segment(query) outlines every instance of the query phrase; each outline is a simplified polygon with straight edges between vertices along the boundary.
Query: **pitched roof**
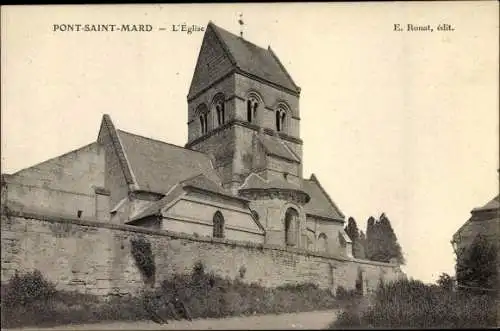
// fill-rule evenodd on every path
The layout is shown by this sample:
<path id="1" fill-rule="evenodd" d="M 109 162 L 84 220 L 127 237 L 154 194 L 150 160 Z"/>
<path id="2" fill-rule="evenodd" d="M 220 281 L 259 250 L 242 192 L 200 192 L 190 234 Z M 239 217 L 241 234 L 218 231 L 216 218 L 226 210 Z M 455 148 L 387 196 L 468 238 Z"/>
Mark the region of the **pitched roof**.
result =
<path id="1" fill-rule="evenodd" d="M 200 173 L 199 175 L 189 178 L 181 182 L 182 186 L 187 187 L 192 187 L 197 188 L 216 193 L 225 195 L 229 195 L 231 193 L 223 189 L 221 185 L 211 180 L 204 175 Z"/>
<path id="2" fill-rule="evenodd" d="M 171 189 L 174 185 L 186 179 L 202 174 L 212 181 L 219 182 L 221 181 L 212 165 L 211 160 L 206 154 L 156 140 L 144 137 L 120 130 L 117 130 L 118 136 L 129 164 L 138 186 L 138 189 L 158 193 L 165 193 Z"/>
<path id="3" fill-rule="evenodd" d="M 475 220 L 471 217 L 467 222 L 462 225 L 452 237 L 454 241 L 458 241 L 462 238 L 472 238 L 479 234 L 486 236 L 490 236 L 498 238 L 500 229 L 500 216 L 497 215 L 497 217 L 481 220 Z"/>
<path id="4" fill-rule="evenodd" d="M 306 214 L 316 215 L 316 216 L 338 220 L 343 220 L 344 216 L 337 206 L 331 199 L 327 193 L 322 187 L 315 175 L 313 174 L 309 180 L 303 178 L 303 190 L 308 193 L 311 199 L 304 207 Z"/>
<path id="5" fill-rule="evenodd" d="M 499 233 L 500 229 L 500 199 L 498 195 L 481 207 L 475 208 L 471 211 L 472 215 L 452 236 L 453 240 L 457 240 L 462 237 L 474 236 L 479 233 L 486 235 L 494 235 Z"/>
<path id="6" fill-rule="evenodd" d="M 116 129 L 112 121 L 110 116 L 108 114 L 104 114 L 102 120 L 101 125 L 98 136 L 98 141 L 102 143 L 104 138 L 108 136 L 113 148 L 117 154 L 118 161 L 125 177 L 126 183 L 133 186 L 137 187 L 136 179 L 133 173 L 130 165 L 127 159 L 121 143 Z"/>
<path id="7" fill-rule="evenodd" d="M 221 42 L 224 44 L 225 48 L 235 65 L 240 69 L 245 72 L 290 90 L 299 94 L 300 90 L 270 47 L 267 49 L 260 47 L 224 29 L 217 26 L 209 21 L 208 27 L 213 29 Z"/>
<path id="8" fill-rule="evenodd" d="M 159 200 L 152 203 L 143 210 L 138 212 L 135 216 L 131 217 L 130 221 L 127 223 L 133 223 L 138 220 L 142 219 L 145 217 L 157 214 L 166 206 L 177 198 L 185 193 L 181 185 L 175 185 L 163 198 Z"/>
<path id="9" fill-rule="evenodd" d="M 184 187 L 192 187 L 215 193 L 229 197 L 230 193 L 226 191 L 217 183 L 209 179 L 204 174 L 201 174 L 188 178 L 178 183 L 169 190 L 164 197 L 159 200 L 154 202 L 136 215 L 132 217 L 131 222 L 159 213 L 161 209 L 162 209 L 177 198 L 185 193 Z M 236 197 L 235 197 L 230 198 L 241 199 Z"/>
<path id="10" fill-rule="evenodd" d="M 258 138 L 266 150 L 266 154 L 276 156 L 292 161 L 296 162 L 300 162 L 297 156 L 293 153 L 291 151 L 278 137 L 265 134 L 259 134 Z"/>
<path id="11" fill-rule="evenodd" d="M 345 231 L 343 228 L 342 229 L 339 233 L 343 239 L 347 243 L 352 243 L 352 239 L 349 236 Z"/>
<path id="12" fill-rule="evenodd" d="M 477 211 L 481 211 L 499 209 L 500 207 L 500 196 L 496 196 L 496 197 L 489 201 L 488 203 L 481 207 L 475 208 L 474 207 L 473 212 Z"/>
<path id="13" fill-rule="evenodd" d="M 153 215 L 158 213 L 166 206 L 177 198 L 184 194 L 185 192 L 184 188 L 188 187 L 192 187 L 225 196 L 231 199 L 245 200 L 236 196 L 232 196 L 230 192 L 223 189 L 222 186 L 206 177 L 205 175 L 200 174 L 182 181 L 177 184 L 161 199 L 151 204 L 132 218 L 129 223 L 132 223 L 145 217 Z"/>
<path id="14" fill-rule="evenodd" d="M 313 174 L 309 180 L 303 179 L 299 185 L 283 180 L 274 180 L 268 181 L 255 173 L 251 173 L 245 180 L 243 184 L 241 185 L 240 190 L 253 189 L 270 189 L 274 188 L 294 190 L 298 190 L 306 193 L 310 199 L 304 206 L 305 213 L 320 217 L 334 220 L 343 221 L 344 217 L 342 213 L 321 186 L 317 178 Z"/>

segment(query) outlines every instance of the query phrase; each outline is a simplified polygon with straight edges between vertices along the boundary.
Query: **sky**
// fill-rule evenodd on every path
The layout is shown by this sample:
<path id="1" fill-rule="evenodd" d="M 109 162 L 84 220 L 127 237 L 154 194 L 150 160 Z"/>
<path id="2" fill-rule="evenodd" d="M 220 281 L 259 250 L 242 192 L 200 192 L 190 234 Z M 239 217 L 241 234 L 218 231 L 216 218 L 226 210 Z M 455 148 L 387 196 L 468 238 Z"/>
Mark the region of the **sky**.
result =
<path id="1" fill-rule="evenodd" d="M 498 194 L 499 142 L 499 88 L 498 41 L 499 33 L 498 2 L 386 3 L 324 3 L 111 5 L 89 6 L 30 6 L 2 7 L 1 46 L 1 172 L 12 173 L 96 141 L 102 115 L 109 114 L 117 128 L 182 146 L 187 142 L 187 94 L 204 32 L 175 32 L 170 29 L 175 24 L 206 26 L 209 20 L 234 33 L 239 34 L 238 13 L 243 13 L 244 38 L 262 47 L 271 46 L 302 91 L 300 97 L 301 137 L 304 142 L 304 178 L 314 173 L 345 215 L 354 217 L 364 231 L 368 217 L 385 213 L 390 220 L 408 263 L 402 268 L 410 277 L 434 283 L 442 272 L 454 275 L 454 256 L 450 241 L 453 234 L 468 218 L 472 208 L 483 205 Z M 53 24 L 151 24 L 152 32 L 53 32 Z M 394 24 L 431 25 L 435 31 L 394 31 Z M 437 31 L 438 24 L 451 24 L 455 31 Z"/>

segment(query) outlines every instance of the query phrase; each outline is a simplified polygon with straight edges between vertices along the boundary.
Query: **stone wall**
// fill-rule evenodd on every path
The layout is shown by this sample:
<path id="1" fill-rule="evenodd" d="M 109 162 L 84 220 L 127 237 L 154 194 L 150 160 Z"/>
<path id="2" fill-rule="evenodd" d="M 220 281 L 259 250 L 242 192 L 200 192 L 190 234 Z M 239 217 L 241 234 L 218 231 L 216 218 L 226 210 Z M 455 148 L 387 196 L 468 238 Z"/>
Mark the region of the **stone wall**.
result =
<path id="1" fill-rule="evenodd" d="M 295 249 L 290 249 L 211 238 L 201 238 L 165 231 L 77 219 L 50 217 L 13 211 L 5 211 L 1 216 L 2 282 L 6 281 L 17 271 L 22 272 L 38 269 L 60 289 L 73 290 L 101 295 L 137 293 L 144 287 L 144 282 L 131 255 L 131 239 L 141 236 L 151 242 L 155 258 L 156 268 L 156 285 L 166 278 L 176 273 L 190 272 L 197 261 L 202 261 L 208 270 L 223 276 L 237 277 L 242 266 L 246 267 L 245 282 L 257 282 L 264 286 L 276 286 L 286 283 L 313 282 L 322 287 L 334 290 L 339 286 L 349 289 L 355 287 L 355 280 L 362 271 L 368 289 L 374 289 L 381 277 L 388 281 L 401 275 L 398 266 L 387 264 L 352 260 Z"/>

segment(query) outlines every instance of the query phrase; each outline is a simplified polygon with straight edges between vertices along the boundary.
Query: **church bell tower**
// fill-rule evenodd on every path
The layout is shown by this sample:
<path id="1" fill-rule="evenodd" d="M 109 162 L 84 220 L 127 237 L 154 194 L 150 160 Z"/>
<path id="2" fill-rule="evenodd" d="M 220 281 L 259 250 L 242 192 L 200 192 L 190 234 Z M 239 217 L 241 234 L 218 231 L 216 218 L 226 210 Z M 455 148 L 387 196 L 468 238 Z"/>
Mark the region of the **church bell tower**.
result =
<path id="1" fill-rule="evenodd" d="M 187 148 L 203 152 L 211 156 L 215 167 L 218 171 L 224 187 L 236 189 L 252 172 L 268 180 L 285 180 L 299 182 L 302 177 L 302 141 L 300 137 L 300 121 L 299 102 L 300 90 L 271 48 L 262 48 L 209 22 L 203 40 L 187 98 L 188 104 L 188 137 Z"/>

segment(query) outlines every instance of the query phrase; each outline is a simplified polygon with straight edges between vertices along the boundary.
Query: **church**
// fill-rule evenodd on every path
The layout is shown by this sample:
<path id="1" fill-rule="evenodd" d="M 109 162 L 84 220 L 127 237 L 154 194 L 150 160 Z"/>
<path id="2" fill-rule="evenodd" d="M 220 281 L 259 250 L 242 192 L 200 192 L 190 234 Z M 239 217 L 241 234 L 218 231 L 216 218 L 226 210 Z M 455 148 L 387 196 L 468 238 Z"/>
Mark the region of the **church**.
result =
<path id="1" fill-rule="evenodd" d="M 271 47 L 262 48 L 209 22 L 204 36 L 187 97 L 187 114 L 188 136 L 184 147 L 148 138 L 119 129 L 119 123 L 114 123 L 109 115 L 103 115 L 96 141 L 75 150 L 12 174 L 2 174 L 2 205 L 7 208 L 44 214 L 183 233 L 201 237 L 212 237 L 320 252 L 324 254 L 352 258 L 352 244 L 344 229 L 344 215 L 323 187 L 317 176 L 303 177 L 303 141 L 300 135 L 300 113 L 299 100 L 301 91 Z M 168 125 L 180 125 L 180 119 L 172 119 Z"/>

